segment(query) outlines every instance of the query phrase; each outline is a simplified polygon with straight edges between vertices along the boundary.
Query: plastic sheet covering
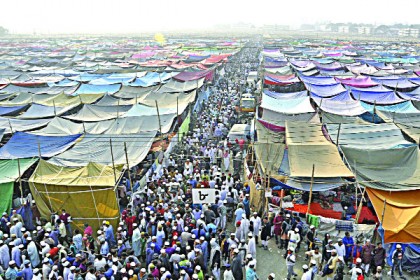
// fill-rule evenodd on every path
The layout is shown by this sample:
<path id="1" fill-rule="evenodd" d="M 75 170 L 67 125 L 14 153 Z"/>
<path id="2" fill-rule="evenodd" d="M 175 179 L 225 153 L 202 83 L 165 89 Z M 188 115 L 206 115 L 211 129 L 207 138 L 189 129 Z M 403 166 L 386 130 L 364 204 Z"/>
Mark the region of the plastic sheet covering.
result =
<path id="1" fill-rule="evenodd" d="M 60 87 L 56 86 L 50 87 L 27 87 L 10 84 L 4 88 L 0 90 L 0 93 L 23 93 L 44 94 L 48 94 L 53 95 L 62 93 L 71 94 L 77 89 L 77 86 L 67 87 Z"/>
<path id="2" fill-rule="evenodd" d="M 52 119 L 47 119 L 27 120 L 7 118 L 0 117 L 0 128 L 1 128 L 5 129 L 5 133 L 9 133 L 7 134 L 13 133 L 17 131 L 27 131 L 43 127 L 47 125 L 50 121 Z"/>
<path id="3" fill-rule="evenodd" d="M 287 93 L 282 93 L 265 90 L 264 89 L 264 94 L 270 97 L 277 99 L 293 99 L 306 97 L 308 96 L 308 92 L 306 91 L 295 92 Z"/>
<path id="4" fill-rule="evenodd" d="M 145 98 L 141 102 L 141 103 L 155 108 L 157 102 L 159 109 L 164 108 L 176 108 L 178 103 L 178 111 L 180 115 L 189 104 L 195 101 L 196 97 L 196 90 L 186 93 L 168 93 L 164 94 L 155 92 L 151 93 Z"/>
<path id="5" fill-rule="evenodd" d="M 418 87 L 418 85 L 413 83 L 408 80 L 403 78 L 389 79 L 375 79 L 374 77 L 374 81 L 375 81 L 379 84 L 395 89 L 395 88 L 400 89 L 407 89 L 414 88 Z"/>
<path id="6" fill-rule="evenodd" d="M 149 87 L 158 84 L 162 83 L 176 75 L 180 73 L 178 72 L 165 72 L 161 73 L 153 72 L 148 72 L 145 76 L 138 78 L 137 78 L 131 83 L 130 84 L 131 86 L 140 87 Z"/>
<path id="7" fill-rule="evenodd" d="M 304 97 L 293 99 L 286 99 L 288 100 L 274 98 L 266 94 L 263 94 L 261 105 L 262 108 L 270 110 L 274 112 L 289 114 L 293 114 L 308 113 L 315 112 L 315 111 L 310 103 L 309 97 Z"/>
<path id="8" fill-rule="evenodd" d="M 336 85 L 337 83 L 337 82 L 334 78 L 325 76 L 304 76 L 302 75 L 298 77 L 306 84 L 317 85 Z"/>
<path id="9" fill-rule="evenodd" d="M 66 116 L 64 118 L 72 120 L 89 122 L 106 120 L 113 119 L 123 116 L 132 106 L 131 105 L 115 106 L 106 106 L 88 105 L 84 105 L 81 110 L 74 114 Z"/>
<path id="10" fill-rule="evenodd" d="M 360 88 L 364 88 L 369 87 L 376 86 L 379 84 L 375 82 L 369 77 L 361 76 L 357 76 L 359 77 L 343 78 L 337 78 L 335 79 L 344 85 Z"/>
<path id="11" fill-rule="evenodd" d="M 112 95 L 115 97 L 127 99 L 136 99 L 137 97 L 138 102 L 147 97 L 148 94 L 157 90 L 158 90 L 159 86 L 143 87 L 127 86 L 123 85 L 119 91 Z"/>
<path id="12" fill-rule="evenodd" d="M 147 106 L 142 104 L 134 104 L 131 109 L 126 112 L 123 116 L 125 117 L 144 116 L 156 116 L 158 115 L 156 107 Z M 176 114 L 176 108 L 159 108 L 159 115 L 162 114 L 162 115 L 169 114 Z M 182 110 L 180 114 L 183 112 Z"/>
<path id="13" fill-rule="evenodd" d="M 74 147 L 63 153 L 50 159 L 48 162 L 56 165 L 67 166 L 85 166 L 88 162 L 93 162 L 109 166 L 112 166 L 111 147 L 111 140 L 112 142 L 112 151 L 115 164 L 126 164 L 126 158 L 124 148 L 124 143 L 126 143 L 129 166 L 134 166 L 140 163 L 147 155 L 153 143 L 156 131 L 152 131 L 150 132 L 144 132 L 140 134 L 121 135 L 115 134 L 108 134 L 98 135 L 88 134 L 84 135 L 83 139 L 77 143 Z"/>
<path id="14" fill-rule="evenodd" d="M 65 107 L 53 106 L 47 106 L 39 104 L 32 104 L 27 111 L 17 117 L 20 119 L 34 119 L 49 118 L 62 115 L 63 114 L 67 112 L 78 105 Z"/>
<path id="15" fill-rule="evenodd" d="M 306 87 L 311 93 L 315 94 L 320 97 L 329 97 L 337 95 L 346 91 L 346 89 L 339 83 L 335 83 L 337 84 L 329 85 L 319 85 L 305 84 Z"/>
<path id="16" fill-rule="evenodd" d="M 191 81 L 182 82 L 172 79 L 167 83 L 161 86 L 156 92 L 159 93 L 171 93 L 186 92 L 194 90 L 200 88 L 204 83 L 204 79 L 200 79 Z"/>
<path id="17" fill-rule="evenodd" d="M 13 106 L 9 107 L 4 106 L 0 106 L 0 116 L 6 116 L 6 115 L 10 116 L 14 116 L 16 115 L 27 108 L 29 106 L 25 105 L 20 105 L 22 106 Z"/>
<path id="18" fill-rule="evenodd" d="M 135 104 L 136 100 L 134 99 L 125 99 L 117 98 L 113 96 L 106 94 L 97 102 L 96 101 L 95 105 L 102 106 L 110 106 L 127 105 L 131 105 Z"/>
<path id="19" fill-rule="evenodd" d="M 286 122 L 286 142 L 288 146 L 288 150 L 290 170 L 290 175 L 294 177 L 311 177 L 313 164 L 315 167 L 315 173 L 314 177 L 349 177 L 354 175 L 350 171 L 344 164 L 338 151 L 336 146 L 327 140 L 323 134 L 321 124 L 311 124 L 300 122 Z"/>
<path id="20" fill-rule="evenodd" d="M 344 154 L 348 162 L 356 173 L 359 183 L 372 188 L 384 190 L 407 190 L 420 189 L 420 159 L 418 155 L 418 148 L 416 144 L 408 145 L 395 147 L 391 149 L 369 149 L 362 147 L 355 148 L 344 145 L 340 147 Z"/>
<path id="21" fill-rule="evenodd" d="M 327 112 L 323 112 L 321 113 L 322 117 L 322 123 L 327 124 L 345 123 L 354 124 L 354 123 L 361 124 L 368 124 L 370 123 L 365 121 L 359 116 L 345 116 L 334 114 Z"/>
<path id="22" fill-rule="evenodd" d="M 410 145 L 413 143 L 406 141 L 400 129 L 394 123 L 384 123 L 382 124 L 371 124 L 367 125 L 355 124 L 327 124 L 328 132 L 332 141 L 337 144 L 337 140 L 341 147 L 344 145 L 350 147 L 363 147 L 366 149 L 389 149 L 401 145 Z"/>
<path id="23" fill-rule="evenodd" d="M 406 101 L 400 98 L 394 91 L 388 90 L 381 86 L 376 87 L 368 88 L 361 89 L 363 88 L 352 88 L 351 91 L 353 98 L 359 100 L 367 102 L 373 104 L 375 103 L 379 105 L 388 105 L 400 103 Z"/>
<path id="24" fill-rule="evenodd" d="M 375 209 L 376 213 L 383 213 L 383 218 L 382 227 L 385 231 L 384 238 L 385 243 L 399 242 L 400 243 L 420 243 L 420 206 L 418 202 L 418 198 L 420 194 L 420 190 L 402 191 L 397 191 L 391 192 L 367 188 L 366 191 Z"/>
<path id="25" fill-rule="evenodd" d="M 29 180 L 29 185 L 39 210 L 42 217 L 49 218 L 53 212 L 58 212 L 64 207 L 72 216 L 72 225 L 83 230 L 83 223 L 89 223 L 96 231 L 101 225 L 104 220 L 110 221 L 114 228 L 118 225 L 120 212 L 114 189 L 116 182 L 121 176 L 122 165 L 117 165 L 115 170 L 111 167 L 93 163 L 89 163 L 83 167 L 72 168 L 54 165 L 42 160 L 41 160 Z"/>
<path id="26" fill-rule="evenodd" d="M 43 157 L 50 157 L 59 154 L 66 150 L 76 142 L 81 135 L 80 134 L 65 136 L 44 136 L 38 135 L 22 132 L 16 132 L 4 146 L 0 148 L 0 159 L 11 159 L 22 158 L 39 157 L 40 154 Z"/>
<path id="27" fill-rule="evenodd" d="M 4 212 L 9 213 L 12 207 L 12 203 L 14 186 L 14 182 L 32 165 L 38 160 L 36 159 L 20 159 L 19 161 L 15 159 L 13 160 L 0 160 L 0 195 L 2 199 L 0 201 L 0 212 Z"/>
<path id="28" fill-rule="evenodd" d="M 121 87 L 121 84 L 103 85 L 99 85 L 81 84 L 79 88 L 73 93 L 74 95 L 87 94 L 113 94 L 119 91 Z"/>

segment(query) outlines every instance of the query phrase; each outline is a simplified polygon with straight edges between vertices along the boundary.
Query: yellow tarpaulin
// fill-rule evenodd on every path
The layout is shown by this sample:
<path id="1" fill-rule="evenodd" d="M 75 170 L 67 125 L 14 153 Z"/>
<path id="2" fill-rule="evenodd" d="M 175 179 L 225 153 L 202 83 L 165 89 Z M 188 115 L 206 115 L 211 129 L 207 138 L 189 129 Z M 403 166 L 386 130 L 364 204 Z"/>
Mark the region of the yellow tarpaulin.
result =
<path id="1" fill-rule="evenodd" d="M 385 230 L 384 239 L 385 243 L 392 243 L 396 242 L 403 243 L 420 243 L 420 205 L 419 200 L 420 194 L 420 190 L 404 191 L 385 191 L 368 188 L 366 190 L 373 205 L 380 221 L 382 220 L 382 214 L 383 216 L 383 221 L 382 226 Z"/>
<path id="2" fill-rule="evenodd" d="M 336 146 L 327 140 L 323 134 L 321 124 L 316 124 L 301 122 L 286 122 L 286 141 L 288 148 L 288 152 L 291 177 L 312 177 L 312 166 L 315 165 L 315 173 L 314 177 L 353 177 L 352 173 L 343 162 Z"/>
<path id="3" fill-rule="evenodd" d="M 33 174 L 29 180 L 29 186 L 42 216 L 50 219 L 51 213 L 59 212 L 64 208 L 72 217 L 74 226 L 82 228 L 84 223 L 87 223 L 94 228 L 98 228 L 102 223 L 103 220 L 108 220 L 114 227 L 117 225 L 119 217 L 119 208 L 114 189 L 116 184 L 115 178 L 119 179 L 121 175 L 122 165 L 116 166 L 115 177 L 113 167 L 90 163 L 84 167 L 73 168 L 57 166 L 41 160 Z"/>

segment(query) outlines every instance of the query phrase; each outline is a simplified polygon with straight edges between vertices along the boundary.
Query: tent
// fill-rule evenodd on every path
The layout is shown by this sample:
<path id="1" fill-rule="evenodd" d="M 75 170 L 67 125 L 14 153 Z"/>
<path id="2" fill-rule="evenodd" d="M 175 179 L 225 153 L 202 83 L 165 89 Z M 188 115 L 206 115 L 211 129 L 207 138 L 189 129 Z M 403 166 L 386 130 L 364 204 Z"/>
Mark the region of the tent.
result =
<path id="1" fill-rule="evenodd" d="M 152 131 L 148 132 L 143 132 L 140 134 L 128 134 L 124 135 L 112 134 L 106 134 L 98 135 L 88 134 L 84 135 L 83 139 L 67 151 L 50 159 L 49 162 L 56 165 L 65 166 L 84 166 L 88 163 L 93 162 L 105 165 L 112 166 L 114 160 L 114 164 L 125 164 L 126 162 L 125 145 L 127 149 L 128 161 L 130 166 L 134 166 L 141 162 L 147 155 L 154 141 L 156 131 Z M 113 158 L 112 160 L 111 154 L 113 154 Z"/>
<path id="2" fill-rule="evenodd" d="M 73 145 L 77 141 L 81 135 L 79 134 L 64 136 L 47 136 L 37 135 L 29 133 L 23 132 L 15 132 L 8 142 L 0 148 L 0 159 L 14 159 L 18 158 L 43 157 L 50 157 L 58 154 L 63 152 Z"/>
<path id="3" fill-rule="evenodd" d="M 290 175 L 293 177 L 311 177 L 313 166 L 315 166 L 315 173 L 314 177 L 352 177 L 353 175 L 343 162 L 336 146 L 327 140 L 324 135 L 320 124 L 313 124 L 301 122 L 286 122 L 286 141 L 288 148 Z"/>
<path id="4" fill-rule="evenodd" d="M 9 213 L 12 206 L 12 201 L 14 186 L 14 182 L 33 164 L 38 160 L 34 158 L 29 159 L 20 159 L 0 160 L 0 212 L 2 213 L 4 212 Z"/>
<path id="5" fill-rule="evenodd" d="M 270 96 L 269 94 L 263 93 L 261 104 L 261 108 L 263 108 L 274 112 L 288 114 L 294 114 L 311 113 L 315 111 L 310 103 L 310 100 L 308 96 L 292 99 L 277 99 Z"/>
<path id="6" fill-rule="evenodd" d="M 389 191 L 367 188 L 366 190 L 371 201 L 379 218 L 382 222 L 382 226 L 385 231 L 384 238 L 385 243 L 391 243 L 395 242 L 402 243 L 420 243 L 420 205 L 418 202 L 418 198 L 420 195 L 420 189 L 408 191 L 397 191 L 389 192 Z"/>
<path id="7" fill-rule="evenodd" d="M 17 117 L 17 118 L 22 119 L 36 119 L 49 118 L 62 115 L 63 114 L 69 111 L 77 106 L 77 103 L 76 105 L 72 105 L 65 107 L 51 106 L 47 106 L 33 103 L 28 109 L 28 110 Z"/>
<path id="8" fill-rule="evenodd" d="M 121 84 L 103 85 L 102 85 L 101 85 L 81 84 L 79 88 L 73 93 L 73 95 L 90 94 L 113 94 L 119 91 L 121 87 Z"/>
<path id="9" fill-rule="evenodd" d="M 47 125 L 51 120 L 52 119 L 45 119 L 29 120 L 25 120 L 0 117 L 0 128 L 1 128 L 5 129 L 5 133 L 13 133 L 17 131 L 27 131 L 43 127 Z"/>
<path id="10" fill-rule="evenodd" d="M 98 229 L 102 224 L 103 220 L 108 220 L 116 228 L 119 221 L 119 208 L 115 192 L 115 188 L 122 174 L 122 166 L 118 165 L 114 168 L 95 163 L 89 163 L 85 166 L 76 168 L 59 166 L 41 160 L 29 180 L 29 185 L 32 193 L 42 217 L 49 219 L 52 213 L 59 212 L 63 208 L 72 216 L 73 224 L 78 228 L 83 230 L 83 223 L 89 223 L 94 229 Z"/>
<path id="11" fill-rule="evenodd" d="M 173 79 L 171 80 L 167 83 L 161 86 L 156 92 L 159 93 L 171 93 L 188 92 L 193 90 L 198 89 L 203 86 L 204 82 L 204 78 L 196 80 L 181 82 Z"/>
<path id="12" fill-rule="evenodd" d="M 162 83 L 174 76 L 180 73 L 176 72 L 168 72 L 170 73 L 165 72 L 161 73 L 153 72 L 148 72 L 145 76 L 138 78 L 136 78 L 131 84 L 130 82 L 130 86 L 137 87 L 146 87 L 146 88 L 157 84 Z"/>
<path id="13" fill-rule="evenodd" d="M 346 89 L 339 83 L 335 83 L 337 84 L 325 85 L 319 85 L 305 84 L 306 87 L 311 94 L 314 94 L 320 97 L 329 97 L 337 95 L 346 91 Z"/>
<path id="14" fill-rule="evenodd" d="M 131 105 L 109 106 L 102 106 L 85 104 L 77 113 L 70 115 L 64 116 L 64 118 L 77 121 L 91 122 L 98 121 L 113 119 L 120 117 L 126 113 L 132 106 Z"/>

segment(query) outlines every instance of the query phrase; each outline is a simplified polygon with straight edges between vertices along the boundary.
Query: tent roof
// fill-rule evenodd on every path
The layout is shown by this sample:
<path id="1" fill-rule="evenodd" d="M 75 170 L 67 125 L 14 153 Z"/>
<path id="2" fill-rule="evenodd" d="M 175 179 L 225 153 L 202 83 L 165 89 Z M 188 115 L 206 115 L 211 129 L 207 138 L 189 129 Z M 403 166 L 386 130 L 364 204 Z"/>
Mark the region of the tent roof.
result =
<path id="1" fill-rule="evenodd" d="M 87 163 L 87 165 L 80 167 L 65 167 L 52 164 L 41 159 L 38 165 L 28 182 L 48 185 L 77 187 L 78 186 L 103 187 L 112 187 L 116 185 L 114 174 L 114 169 L 109 166 L 102 165 L 98 163 Z M 122 165 L 116 165 L 116 176 L 118 179 L 121 175 Z"/>
<path id="2" fill-rule="evenodd" d="M 0 159 L 8 159 L 23 158 L 38 157 L 40 153 L 42 157 L 50 157 L 59 154 L 66 150 L 76 142 L 81 135 L 80 134 L 64 136 L 46 136 L 38 135 L 22 132 L 16 132 L 4 146 L 0 148 Z"/>
<path id="3" fill-rule="evenodd" d="M 312 177 L 312 168 L 315 164 L 315 173 L 314 177 L 352 177 L 353 175 L 343 162 L 336 146 L 327 140 L 323 134 L 322 129 L 322 125 L 318 124 L 313 124 L 301 122 L 286 122 L 286 141 L 288 148 L 290 171 L 292 177 Z"/>
<path id="4" fill-rule="evenodd" d="M 161 86 L 157 92 L 158 93 L 171 93 L 186 92 L 194 90 L 200 88 L 204 83 L 204 78 L 201 79 L 183 82 L 178 81 L 174 79 L 171 80 L 167 83 Z"/>
<path id="5" fill-rule="evenodd" d="M 156 131 L 152 131 L 150 132 L 143 132 L 140 134 L 120 135 L 110 134 L 97 135 L 89 134 L 84 135 L 83 139 L 77 143 L 74 147 L 63 153 L 50 159 L 49 162 L 57 165 L 66 166 L 83 166 L 90 162 L 94 162 L 106 165 L 112 166 L 111 149 L 111 145 L 110 141 L 112 141 L 112 151 L 115 164 L 126 164 L 126 159 L 124 147 L 124 142 L 126 145 L 129 164 L 130 166 L 134 166 L 141 162 L 147 155 L 153 143 Z"/>
<path id="6" fill-rule="evenodd" d="M 126 113 L 132 106 L 131 105 L 109 106 L 103 106 L 91 105 L 85 104 L 77 113 L 70 115 L 64 117 L 64 118 L 77 121 L 84 121 L 89 122 L 106 120 L 113 119 L 120 117 Z"/>
<path id="7" fill-rule="evenodd" d="M 4 160 L 0 160 L 0 184 L 6 183 L 9 182 L 13 182 L 18 179 L 20 175 L 21 175 L 33 164 L 39 159 L 36 158 L 29 158 L 25 159 L 19 159 L 19 163 L 17 159 Z M 19 174 L 19 167 L 20 169 L 20 173 L 22 174 Z"/>
<path id="8" fill-rule="evenodd" d="M 418 202 L 418 198 L 420 195 L 420 190 L 391 192 L 367 188 L 367 192 L 378 216 L 384 213 L 382 226 L 385 231 L 384 239 L 385 243 L 420 243 L 420 205 Z"/>
<path id="9" fill-rule="evenodd" d="M 263 93 L 261 105 L 262 108 L 270 110 L 275 112 L 289 114 L 293 114 L 310 113 L 315 111 L 310 103 L 309 96 L 292 99 L 278 99 L 274 98 L 267 94 Z"/>

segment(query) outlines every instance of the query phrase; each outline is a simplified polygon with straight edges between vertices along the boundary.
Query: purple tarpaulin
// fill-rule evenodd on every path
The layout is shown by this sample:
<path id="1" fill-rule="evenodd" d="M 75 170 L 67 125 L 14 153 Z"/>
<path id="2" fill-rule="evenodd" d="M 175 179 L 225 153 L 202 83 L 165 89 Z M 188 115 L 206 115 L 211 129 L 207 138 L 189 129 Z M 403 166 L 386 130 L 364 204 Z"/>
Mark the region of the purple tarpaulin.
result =
<path id="1" fill-rule="evenodd" d="M 369 77 L 359 76 L 358 77 L 344 78 L 335 78 L 336 80 L 344 85 L 360 88 L 364 88 L 376 86 L 378 85 L 376 82 L 372 81 L 373 80 Z"/>
<path id="2" fill-rule="evenodd" d="M 341 64 L 337 62 L 334 62 L 330 64 L 323 64 L 316 62 L 314 62 L 318 69 L 329 71 L 338 70 L 343 68 Z"/>

